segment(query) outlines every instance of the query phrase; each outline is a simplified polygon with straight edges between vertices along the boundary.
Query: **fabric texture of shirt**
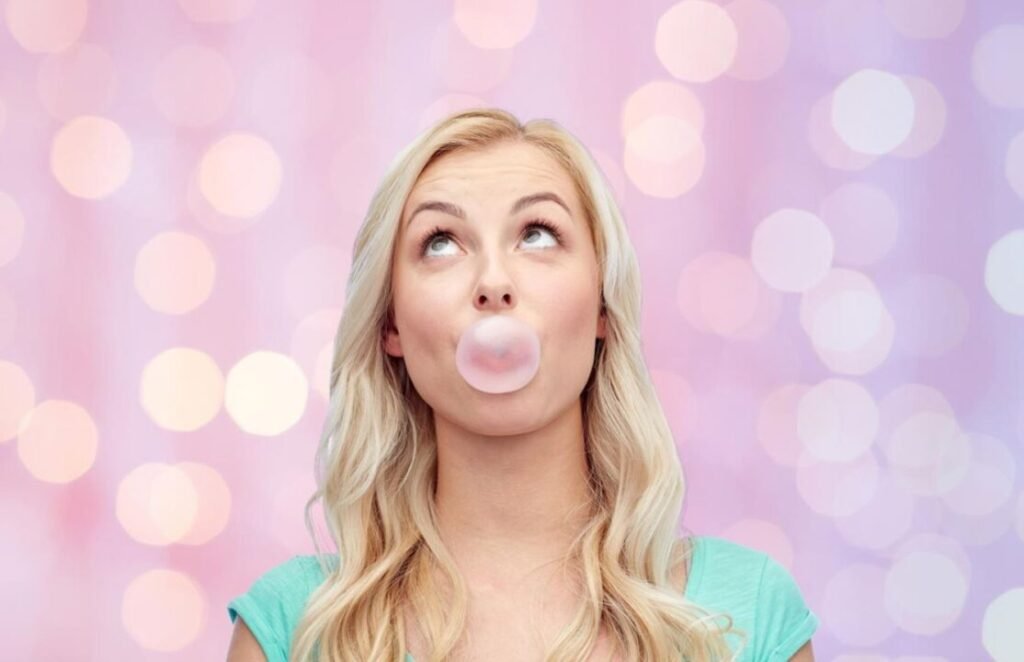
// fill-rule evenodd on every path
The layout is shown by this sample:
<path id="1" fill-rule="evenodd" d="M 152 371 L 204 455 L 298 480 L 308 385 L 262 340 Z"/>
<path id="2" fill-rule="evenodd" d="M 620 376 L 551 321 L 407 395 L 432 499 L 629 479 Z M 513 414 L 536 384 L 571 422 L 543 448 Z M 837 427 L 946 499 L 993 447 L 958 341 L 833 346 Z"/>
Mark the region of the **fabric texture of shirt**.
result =
<path id="1" fill-rule="evenodd" d="M 684 589 L 684 597 L 712 612 L 725 612 L 732 616 L 734 627 L 743 629 L 747 635 L 747 643 L 736 662 L 785 662 L 813 635 L 819 623 L 817 616 L 808 608 L 793 577 L 787 569 L 764 552 L 715 536 L 696 536 L 690 571 Z M 261 646 L 269 662 L 287 662 L 292 636 L 309 596 L 324 578 L 314 555 L 298 555 L 272 568 L 255 580 L 248 590 L 229 602 L 227 609 L 232 623 L 241 616 Z M 738 647 L 739 637 L 731 632 L 726 639 L 735 651 Z M 407 652 L 405 662 L 416 662 Z"/>

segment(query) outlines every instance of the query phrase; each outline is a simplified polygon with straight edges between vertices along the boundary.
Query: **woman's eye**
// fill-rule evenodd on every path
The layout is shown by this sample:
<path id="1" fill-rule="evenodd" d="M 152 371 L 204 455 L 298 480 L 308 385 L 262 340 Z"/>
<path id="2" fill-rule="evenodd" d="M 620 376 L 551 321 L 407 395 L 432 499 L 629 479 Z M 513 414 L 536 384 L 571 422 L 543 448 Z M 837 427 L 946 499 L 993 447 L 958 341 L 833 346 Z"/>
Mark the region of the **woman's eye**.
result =
<path id="1" fill-rule="evenodd" d="M 447 241 L 451 239 L 451 233 L 437 226 L 424 240 L 421 245 L 421 254 L 427 254 L 427 249 L 435 247 L 438 242 Z M 548 233 L 554 240 L 556 246 L 560 243 L 560 234 L 554 227 L 542 222 L 535 221 L 528 224 L 525 228 L 523 235 L 525 237 L 532 236 L 535 232 L 542 231 Z M 536 241 L 528 241 L 527 243 L 532 246 L 544 246 Z"/>

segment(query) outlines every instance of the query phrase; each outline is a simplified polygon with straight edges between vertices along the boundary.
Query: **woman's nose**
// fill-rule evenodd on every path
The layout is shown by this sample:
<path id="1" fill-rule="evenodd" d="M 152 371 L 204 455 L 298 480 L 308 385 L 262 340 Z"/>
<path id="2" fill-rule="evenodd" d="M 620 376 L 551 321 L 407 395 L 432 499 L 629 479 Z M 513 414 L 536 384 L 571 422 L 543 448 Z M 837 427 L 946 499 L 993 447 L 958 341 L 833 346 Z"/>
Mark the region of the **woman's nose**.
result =
<path id="1" fill-rule="evenodd" d="M 511 307 L 513 302 L 513 296 L 511 292 L 508 288 L 504 289 L 487 288 L 486 291 L 478 292 L 475 301 L 476 307 L 482 309 L 507 308 Z"/>

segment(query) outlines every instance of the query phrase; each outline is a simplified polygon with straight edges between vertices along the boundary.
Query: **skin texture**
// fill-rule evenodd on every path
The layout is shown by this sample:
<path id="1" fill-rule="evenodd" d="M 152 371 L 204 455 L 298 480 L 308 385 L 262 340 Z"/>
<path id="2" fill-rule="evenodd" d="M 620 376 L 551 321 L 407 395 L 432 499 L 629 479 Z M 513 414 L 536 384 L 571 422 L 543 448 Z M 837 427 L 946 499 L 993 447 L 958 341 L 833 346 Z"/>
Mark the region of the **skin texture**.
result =
<path id="1" fill-rule="evenodd" d="M 235 620 L 235 625 L 227 654 L 227 662 L 266 662 L 267 659 L 258 641 L 240 616 Z"/>
<path id="2" fill-rule="evenodd" d="M 789 662 L 815 662 L 814 655 L 813 657 L 812 643 L 810 639 L 791 657 Z"/>

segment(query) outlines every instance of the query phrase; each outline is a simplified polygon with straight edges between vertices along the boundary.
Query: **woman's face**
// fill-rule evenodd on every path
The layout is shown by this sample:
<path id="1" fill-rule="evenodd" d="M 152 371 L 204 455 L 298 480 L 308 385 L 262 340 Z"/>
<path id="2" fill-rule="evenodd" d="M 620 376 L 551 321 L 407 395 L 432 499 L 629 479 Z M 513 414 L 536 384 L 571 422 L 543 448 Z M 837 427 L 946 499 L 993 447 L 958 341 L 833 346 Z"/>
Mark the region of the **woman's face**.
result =
<path id="1" fill-rule="evenodd" d="M 482 435 L 525 434 L 543 425 L 578 401 L 593 366 L 596 339 L 605 337 L 605 317 L 601 309 L 600 276 L 591 235 L 571 178 L 554 159 L 536 146 L 504 142 L 481 151 L 457 151 L 444 155 L 422 172 L 404 206 L 392 270 L 394 327 L 388 330 L 384 346 L 389 355 L 403 358 L 412 383 L 436 415 Z M 463 380 L 456 368 L 455 353 L 462 332 L 473 322 L 498 313 L 525 321 L 538 333 L 541 349 L 540 364 L 534 379 L 516 392 L 494 394 L 477 391 Z M 560 237 L 542 227 L 529 225 L 538 218 L 555 227 Z M 548 196 L 518 204 L 521 199 L 539 194 Z M 448 234 L 433 234 L 438 227 Z"/>

